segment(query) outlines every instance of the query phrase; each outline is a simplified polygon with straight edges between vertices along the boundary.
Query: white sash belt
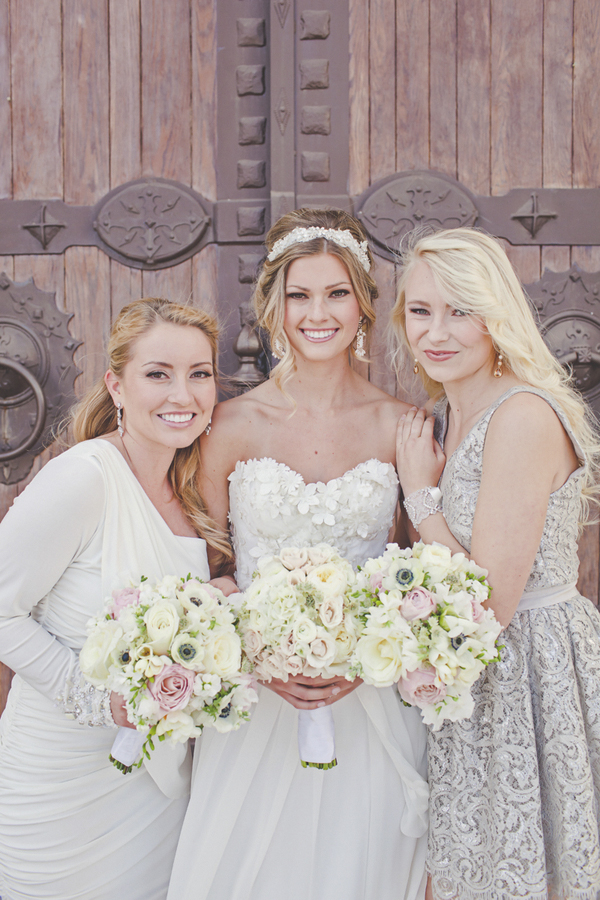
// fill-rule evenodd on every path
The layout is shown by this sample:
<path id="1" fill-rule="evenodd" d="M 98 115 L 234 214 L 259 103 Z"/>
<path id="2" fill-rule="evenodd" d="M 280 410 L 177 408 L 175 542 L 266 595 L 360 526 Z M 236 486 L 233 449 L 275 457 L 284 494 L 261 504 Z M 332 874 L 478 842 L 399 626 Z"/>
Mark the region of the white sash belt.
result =
<path id="1" fill-rule="evenodd" d="M 518 604 L 517 611 L 518 612 L 547 607 L 562 602 L 573 599 L 578 595 L 576 583 L 572 583 L 567 585 L 560 585 L 550 588 L 539 588 L 524 592 Z"/>

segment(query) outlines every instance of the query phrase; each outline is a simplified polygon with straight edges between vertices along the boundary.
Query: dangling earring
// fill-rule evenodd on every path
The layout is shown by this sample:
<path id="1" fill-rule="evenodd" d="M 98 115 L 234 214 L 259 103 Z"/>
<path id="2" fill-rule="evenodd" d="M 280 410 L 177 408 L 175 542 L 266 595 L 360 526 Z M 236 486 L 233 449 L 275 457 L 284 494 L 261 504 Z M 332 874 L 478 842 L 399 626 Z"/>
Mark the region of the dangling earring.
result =
<path id="1" fill-rule="evenodd" d="M 211 417 L 204 431 L 205 435 L 209 436 L 208 435 L 210 434 L 211 428 L 212 417 Z"/>
<path id="2" fill-rule="evenodd" d="M 119 436 L 122 438 L 124 433 L 123 418 L 123 408 L 121 402 L 117 402 L 117 428 Z"/>
<path id="3" fill-rule="evenodd" d="M 272 356 L 276 359 L 282 359 L 285 354 L 285 347 L 283 343 L 280 339 L 274 339 L 272 346 Z"/>
<path id="4" fill-rule="evenodd" d="M 366 335 L 366 331 L 364 327 L 364 318 L 361 316 L 359 319 L 359 327 L 356 336 L 356 346 L 355 353 L 357 357 L 362 358 L 366 355 L 365 347 L 364 347 Z"/>
<path id="5" fill-rule="evenodd" d="M 498 378 L 502 377 L 503 373 L 503 356 L 499 351 L 496 363 L 496 367 L 493 373 L 494 377 Z"/>
<path id="6" fill-rule="evenodd" d="M 415 357 L 414 361 L 413 370 L 414 374 L 418 374 L 419 372 L 419 367 L 417 359 Z"/>

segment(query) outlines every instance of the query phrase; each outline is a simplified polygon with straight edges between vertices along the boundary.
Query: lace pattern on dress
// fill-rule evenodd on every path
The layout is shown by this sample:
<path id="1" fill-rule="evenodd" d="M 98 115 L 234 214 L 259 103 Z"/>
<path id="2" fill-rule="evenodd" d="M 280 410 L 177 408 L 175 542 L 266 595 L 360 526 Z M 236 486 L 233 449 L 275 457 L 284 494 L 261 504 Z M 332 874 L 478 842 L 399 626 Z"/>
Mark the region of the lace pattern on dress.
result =
<path id="1" fill-rule="evenodd" d="M 63 690 L 57 697 L 55 702 L 70 718 L 74 718 L 79 724 L 89 726 L 116 727 L 110 708 L 110 701 L 111 691 L 95 687 L 84 679 L 77 660 L 73 665 Z"/>
<path id="2" fill-rule="evenodd" d="M 502 637 L 501 661 L 489 667 L 474 686 L 475 710 L 470 720 L 445 724 L 438 733 L 429 732 L 430 814 L 429 867 L 437 900 L 596 900 L 600 885 L 600 694 L 598 690 L 598 660 L 600 656 L 600 616 L 589 600 L 578 596 L 572 600 L 516 613 Z M 550 499 L 543 538 L 527 588 L 548 587 L 577 580 L 576 538 L 581 470 L 577 470 Z M 497 402 L 481 419 L 449 460 L 443 477 L 444 513 L 452 531 L 468 550 L 480 479 L 484 434 Z M 445 409 L 438 404 L 437 434 L 443 438 Z M 541 393 L 554 406 L 555 401 Z"/>

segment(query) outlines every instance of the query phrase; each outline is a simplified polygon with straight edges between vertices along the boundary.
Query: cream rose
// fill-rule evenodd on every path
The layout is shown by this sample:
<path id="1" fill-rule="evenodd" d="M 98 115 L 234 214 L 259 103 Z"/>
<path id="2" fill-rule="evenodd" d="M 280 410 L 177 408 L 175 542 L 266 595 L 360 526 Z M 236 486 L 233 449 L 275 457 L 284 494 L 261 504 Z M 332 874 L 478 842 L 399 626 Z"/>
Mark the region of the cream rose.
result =
<path id="1" fill-rule="evenodd" d="M 176 635 L 180 624 L 180 619 L 175 605 L 169 601 L 164 601 L 156 604 L 148 609 L 144 616 L 148 637 L 147 642 L 157 656 L 168 652 L 172 642 Z"/>
<path id="2" fill-rule="evenodd" d="M 309 665 L 315 668 L 322 668 L 331 664 L 335 658 L 336 652 L 336 644 L 334 639 L 326 632 L 322 631 L 317 636 L 309 645 L 306 660 Z"/>
<path id="3" fill-rule="evenodd" d="M 86 640 L 80 652 L 79 659 L 80 668 L 86 679 L 95 686 L 103 686 L 109 677 L 109 670 L 114 661 L 120 649 L 124 648 L 123 639 L 123 629 L 116 620 L 108 620 L 97 625 L 93 633 Z"/>
<path id="4" fill-rule="evenodd" d="M 364 635 L 358 643 L 356 650 L 356 657 L 362 668 L 365 677 L 369 682 L 381 687 L 390 686 L 399 680 L 402 669 L 402 642 L 391 636 L 382 637 L 380 634 Z"/>
<path id="5" fill-rule="evenodd" d="M 193 737 L 197 737 L 201 733 L 199 728 L 195 725 L 194 720 L 190 715 L 179 710 L 170 713 L 158 722 L 155 733 L 159 736 L 163 734 L 169 734 L 172 741 L 179 743 L 183 743 Z"/>
<path id="6" fill-rule="evenodd" d="M 330 597 L 326 597 L 324 601 L 319 605 L 318 610 L 319 615 L 323 624 L 327 628 L 333 628 L 339 626 L 343 620 L 343 598 L 339 595 L 335 595 Z"/>
<path id="7" fill-rule="evenodd" d="M 261 649 L 265 646 L 262 637 L 259 632 L 258 632 L 253 629 L 249 628 L 244 631 L 243 638 L 243 642 L 244 648 L 249 655 L 253 657 L 257 655 Z"/>
<path id="8" fill-rule="evenodd" d="M 307 577 L 307 581 L 314 584 L 321 592 L 325 598 L 329 597 L 342 595 L 348 586 L 346 575 L 339 567 L 332 563 L 327 563 L 316 567 L 311 571 Z"/>
<path id="9" fill-rule="evenodd" d="M 289 547 L 291 548 L 285 548 L 280 551 L 279 558 L 281 562 L 287 570 L 301 569 L 308 561 L 308 552 L 306 548 L 301 549 Z"/>
<path id="10" fill-rule="evenodd" d="M 216 635 L 213 639 L 209 640 L 205 648 L 204 667 L 206 671 L 226 679 L 235 675 L 239 671 L 241 664 L 241 642 L 239 636 L 232 631 Z"/>

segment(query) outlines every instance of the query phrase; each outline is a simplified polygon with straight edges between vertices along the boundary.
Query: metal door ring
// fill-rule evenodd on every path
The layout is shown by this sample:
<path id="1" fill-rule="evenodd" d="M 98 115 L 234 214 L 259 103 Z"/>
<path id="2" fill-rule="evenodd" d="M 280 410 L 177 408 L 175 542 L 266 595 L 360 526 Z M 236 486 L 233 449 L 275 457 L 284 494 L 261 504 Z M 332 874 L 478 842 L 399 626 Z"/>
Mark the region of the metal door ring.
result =
<path id="1" fill-rule="evenodd" d="M 0 357 L 0 367 L 6 367 L 13 370 L 27 381 L 33 392 L 36 401 L 37 409 L 36 419 L 33 430 L 29 437 L 19 446 L 8 451 L 0 452 L 0 463 L 6 462 L 21 455 L 31 448 L 39 438 L 43 430 L 46 417 L 46 400 L 42 389 L 38 381 L 32 373 L 23 365 L 7 357 Z"/>

